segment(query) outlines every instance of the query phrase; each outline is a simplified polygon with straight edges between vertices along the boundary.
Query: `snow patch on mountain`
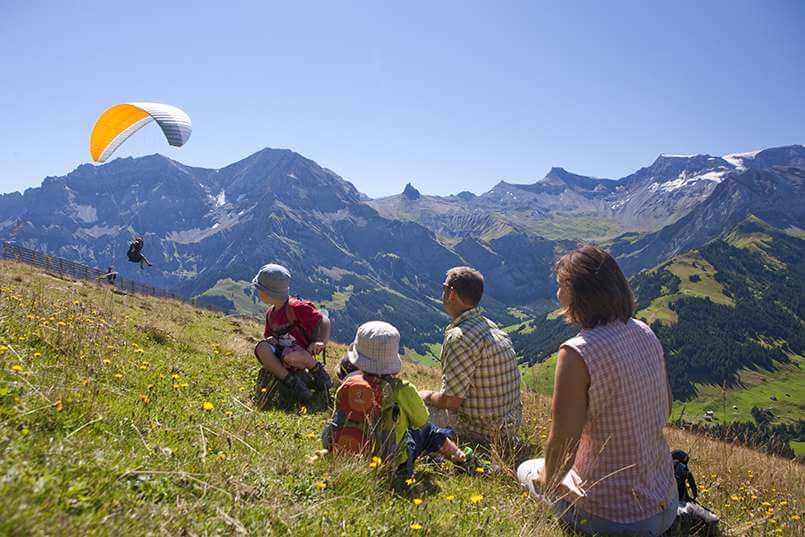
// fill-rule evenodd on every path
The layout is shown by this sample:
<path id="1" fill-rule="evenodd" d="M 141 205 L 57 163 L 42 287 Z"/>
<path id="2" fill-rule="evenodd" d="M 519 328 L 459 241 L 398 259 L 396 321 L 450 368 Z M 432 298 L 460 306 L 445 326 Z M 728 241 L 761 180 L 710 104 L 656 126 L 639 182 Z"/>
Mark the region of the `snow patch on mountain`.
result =
<path id="1" fill-rule="evenodd" d="M 687 171 L 683 171 L 677 178 L 664 183 L 654 182 L 648 187 L 649 191 L 654 192 L 659 190 L 667 192 L 671 192 L 703 180 L 711 181 L 719 183 L 724 179 L 722 178 L 732 170 L 721 169 L 719 170 L 712 170 L 702 174 L 694 174 L 689 176 Z"/>
<path id="2" fill-rule="evenodd" d="M 98 220 L 97 216 L 97 212 L 96 208 L 90 205 L 75 205 L 75 216 L 80 220 L 85 223 L 92 223 Z"/>
<path id="3" fill-rule="evenodd" d="M 756 150 L 747 152 L 740 153 L 736 153 L 725 155 L 722 158 L 734 166 L 738 169 L 742 170 L 747 168 L 747 167 L 744 161 L 753 159 L 761 150 Z"/>
<path id="4" fill-rule="evenodd" d="M 211 226 L 205 229 L 197 228 L 170 232 L 164 237 L 168 240 L 178 244 L 191 244 L 198 243 L 220 232 L 234 227 L 242 223 L 248 222 L 252 219 L 252 215 L 248 214 L 246 218 L 241 218 L 240 215 L 225 215 Z"/>
<path id="5" fill-rule="evenodd" d="M 222 190 L 217 196 L 215 200 L 215 205 L 216 207 L 220 207 L 226 204 L 226 195 L 224 190 Z"/>
<path id="6" fill-rule="evenodd" d="M 80 228 L 76 233 L 77 235 L 94 239 L 97 239 L 104 236 L 116 236 L 122 232 L 127 231 L 125 227 L 121 226 L 104 226 L 96 225 L 88 228 Z"/>

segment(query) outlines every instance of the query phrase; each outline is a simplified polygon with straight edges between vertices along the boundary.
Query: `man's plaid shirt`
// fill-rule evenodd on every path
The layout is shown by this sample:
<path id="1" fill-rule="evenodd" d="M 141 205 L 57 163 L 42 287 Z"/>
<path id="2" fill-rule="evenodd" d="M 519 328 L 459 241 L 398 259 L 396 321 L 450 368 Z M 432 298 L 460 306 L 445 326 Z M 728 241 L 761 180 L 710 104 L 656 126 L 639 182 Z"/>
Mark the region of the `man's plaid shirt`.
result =
<path id="1" fill-rule="evenodd" d="M 473 308 L 460 315 L 447 328 L 441 355 L 441 362 L 443 373 L 441 390 L 444 394 L 465 399 L 458 411 L 461 423 L 471 432 L 487 437 L 493 437 L 498 434 L 510 434 L 516 432 L 522 421 L 520 390 L 520 376 L 515 353 L 508 335 L 497 327 L 495 323 L 482 316 L 478 308 Z"/>

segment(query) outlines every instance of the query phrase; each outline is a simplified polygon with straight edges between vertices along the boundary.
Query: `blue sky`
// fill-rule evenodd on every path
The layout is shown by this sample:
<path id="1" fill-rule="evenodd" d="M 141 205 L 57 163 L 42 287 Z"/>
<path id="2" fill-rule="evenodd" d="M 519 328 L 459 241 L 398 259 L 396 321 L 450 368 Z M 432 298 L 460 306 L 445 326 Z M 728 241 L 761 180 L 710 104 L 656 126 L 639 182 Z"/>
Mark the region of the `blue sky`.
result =
<path id="1" fill-rule="evenodd" d="M 805 141 L 805 2 L 795 0 L 644 2 L 505 2 L 214 2 L 164 8 L 165 2 L 111 3 L 23 2 L 0 0 L 0 98 L 5 106 L 0 137 L 0 193 L 36 186 L 46 175 L 63 175 L 90 159 L 87 141 L 94 121 L 105 108 L 118 102 L 148 100 L 179 105 L 193 118 L 194 135 L 184 148 L 169 148 L 155 126 L 143 130 L 118 149 L 115 157 L 159 152 L 192 166 L 222 167 L 266 146 L 290 148 L 335 171 L 372 197 L 396 193 L 410 180 L 424 193 L 484 192 L 500 180 L 534 182 L 556 165 L 577 173 L 617 178 L 651 163 L 659 153 L 728 153 Z"/>

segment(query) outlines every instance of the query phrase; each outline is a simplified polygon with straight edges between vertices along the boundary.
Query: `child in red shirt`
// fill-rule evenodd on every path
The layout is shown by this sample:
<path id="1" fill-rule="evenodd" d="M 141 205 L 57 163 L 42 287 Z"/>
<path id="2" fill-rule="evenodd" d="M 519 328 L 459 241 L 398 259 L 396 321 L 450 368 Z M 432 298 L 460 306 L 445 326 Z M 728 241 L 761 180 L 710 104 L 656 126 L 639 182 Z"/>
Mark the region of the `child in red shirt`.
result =
<path id="1" fill-rule="evenodd" d="M 326 392 L 331 388 L 332 382 L 322 365 L 313 357 L 323 351 L 330 332 L 330 321 L 310 303 L 295 297 L 288 296 L 290 273 L 281 265 L 269 264 L 262 267 L 252 282 L 256 288 L 262 301 L 270 306 L 267 312 L 264 334 L 265 339 L 258 343 L 255 349 L 255 354 L 265 370 L 281 381 L 291 394 L 301 403 L 306 403 L 314 396 L 300 373 L 307 371 L 312 375 L 314 388 Z"/>

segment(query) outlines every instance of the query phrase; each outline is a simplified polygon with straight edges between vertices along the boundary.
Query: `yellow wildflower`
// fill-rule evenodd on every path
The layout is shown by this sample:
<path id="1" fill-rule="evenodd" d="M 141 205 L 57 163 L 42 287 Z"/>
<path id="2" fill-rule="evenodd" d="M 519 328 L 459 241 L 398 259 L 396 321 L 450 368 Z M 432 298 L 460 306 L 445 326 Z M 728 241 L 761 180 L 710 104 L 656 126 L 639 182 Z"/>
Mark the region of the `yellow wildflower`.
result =
<path id="1" fill-rule="evenodd" d="M 232 417 L 233 416 L 233 412 L 231 411 L 226 411 L 225 415 L 228 417 Z"/>
<path id="2" fill-rule="evenodd" d="M 11 368 L 13 371 L 18 372 L 18 373 L 23 371 L 24 369 L 21 365 L 17 364 L 16 364 L 11 367 Z"/>
<path id="3" fill-rule="evenodd" d="M 322 481 L 317 483 L 317 487 L 319 490 L 323 490 L 327 487 L 327 483 L 324 481 Z"/>
<path id="4" fill-rule="evenodd" d="M 772 504 L 767 501 L 765 501 L 760 504 L 765 507 L 770 507 L 771 505 Z"/>
<path id="5" fill-rule="evenodd" d="M 8 350 L 9 347 L 5 345 L 0 345 L 0 352 L 4 352 Z"/>
<path id="6" fill-rule="evenodd" d="M 306 406 L 301 406 L 300 411 L 299 409 L 300 414 L 304 415 L 307 414 L 308 410 Z"/>
<path id="7" fill-rule="evenodd" d="M 122 379 L 123 377 L 123 375 L 119 373 L 115 374 L 114 373 L 114 378 L 118 379 Z"/>
<path id="8" fill-rule="evenodd" d="M 480 503 L 483 499 L 483 495 L 477 494 L 473 494 L 475 495 L 470 496 L 469 501 L 474 504 Z"/>
<path id="9" fill-rule="evenodd" d="M 172 374 L 171 377 L 173 379 L 179 379 L 180 377 L 180 375 L 178 374 Z"/>
<path id="10" fill-rule="evenodd" d="M 732 495 L 731 497 L 732 501 L 738 502 L 740 499 L 737 495 Z"/>
<path id="11" fill-rule="evenodd" d="M 212 411 L 214 408 L 214 404 L 208 401 L 205 401 L 202 406 L 202 409 L 205 411 Z"/>
<path id="12" fill-rule="evenodd" d="M 308 439 L 313 439 L 317 437 L 317 434 L 312 432 L 308 433 L 304 436 Z"/>
<path id="13" fill-rule="evenodd" d="M 36 358 L 38 358 L 42 356 L 42 353 L 38 352 L 35 352 L 33 356 Z"/>
<path id="14" fill-rule="evenodd" d="M 800 520 L 800 516 L 796 514 L 795 514 L 790 517 L 792 519 L 790 520 L 798 521 Z"/>
<path id="15" fill-rule="evenodd" d="M 63 409 L 63 404 L 61 399 L 57 399 L 54 404 L 54 408 L 59 412 L 61 412 Z"/>
<path id="16" fill-rule="evenodd" d="M 66 323 L 62 321 L 58 321 L 56 324 L 56 325 L 61 327 L 66 326 Z"/>
<path id="17" fill-rule="evenodd" d="M 150 398 L 146 395 L 142 394 L 140 395 L 140 399 L 144 405 L 146 405 L 150 402 Z"/>
<path id="18" fill-rule="evenodd" d="M 267 392 L 267 388 L 263 387 L 262 387 L 260 391 L 262 392 L 260 393 L 265 393 Z"/>
<path id="19" fill-rule="evenodd" d="M 408 480 L 407 478 L 405 482 L 409 487 L 414 485 L 416 483 L 416 479 L 414 478 L 409 478 Z"/>
<path id="20" fill-rule="evenodd" d="M 485 471 L 483 467 L 477 467 L 475 470 L 476 473 L 483 474 Z"/>
<path id="21" fill-rule="evenodd" d="M 417 531 L 421 529 L 422 529 L 423 526 L 420 524 L 416 523 L 412 523 L 410 526 L 411 529 Z"/>
<path id="22" fill-rule="evenodd" d="M 417 507 L 423 503 L 423 500 L 419 498 L 414 498 L 412 501 L 414 505 L 415 506 Z"/>
<path id="23" fill-rule="evenodd" d="M 449 495 L 444 498 L 448 501 L 453 501 L 455 498 L 455 496 L 453 495 Z"/>
<path id="24" fill-rule="evenodd" d="M 111 362 L 111 360 L 107 358 L 105 358 L 104 360 L 103 358 L 103 363 L 106 364 L 110 364 Z"/>
<path id="25" fill-rule="evenodd" d="M 784 506 L 788 505 L 788 502 L 785 500 L 784 500 L 779 503 L 780 506 Z"/>

